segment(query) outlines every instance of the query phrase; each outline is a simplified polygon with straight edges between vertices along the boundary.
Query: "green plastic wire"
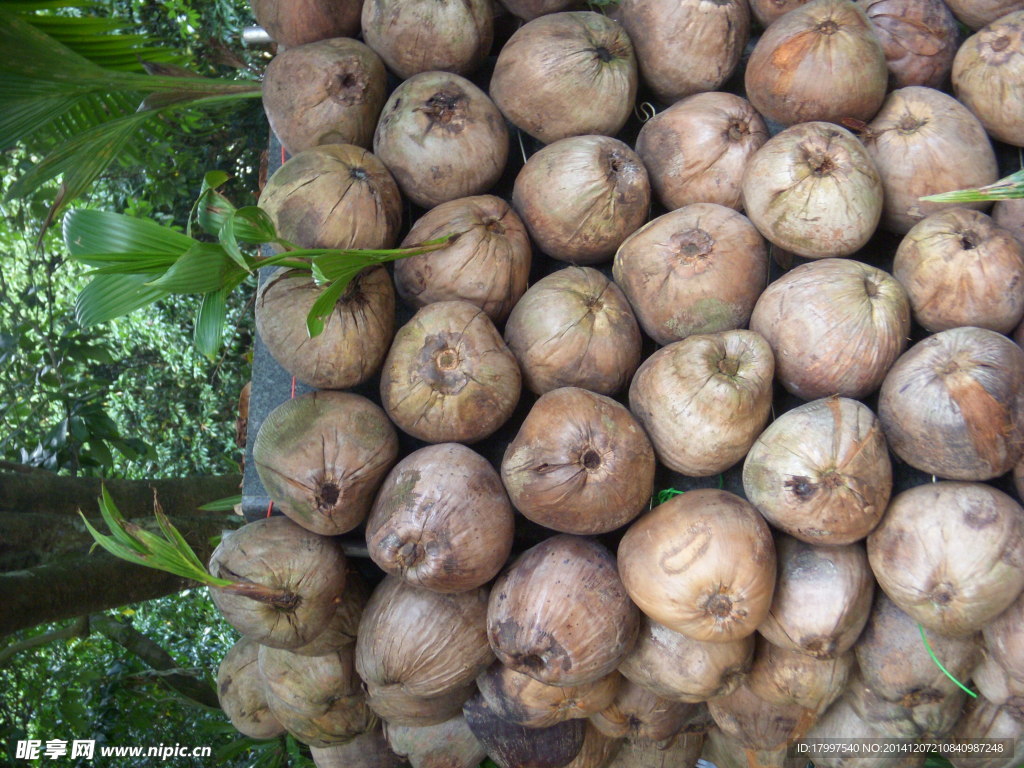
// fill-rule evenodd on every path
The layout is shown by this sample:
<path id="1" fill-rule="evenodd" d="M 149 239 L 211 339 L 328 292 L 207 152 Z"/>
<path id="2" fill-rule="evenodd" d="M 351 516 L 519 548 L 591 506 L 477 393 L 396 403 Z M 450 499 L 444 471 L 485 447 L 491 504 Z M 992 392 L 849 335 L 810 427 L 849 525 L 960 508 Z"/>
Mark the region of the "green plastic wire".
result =
<path id="1" fill-rule="evenodd" d="M 977 698 L 978 694 L 972 691 L 968 688 L 949 672 L 939 660 L 933 651 L 927 639 L 923 625 L 919 624 L 920 634 L 925 647 L 936 666 L 951 680 L 971 697 Z"/>
<path id="2" fill-rule="evenodd" d="M 656 501 L 658 505 L 663 504 L 671 498 L 678 495 L 682 495 L 684 492 L 671 487 L 659 491 L 656 495 Z"/>

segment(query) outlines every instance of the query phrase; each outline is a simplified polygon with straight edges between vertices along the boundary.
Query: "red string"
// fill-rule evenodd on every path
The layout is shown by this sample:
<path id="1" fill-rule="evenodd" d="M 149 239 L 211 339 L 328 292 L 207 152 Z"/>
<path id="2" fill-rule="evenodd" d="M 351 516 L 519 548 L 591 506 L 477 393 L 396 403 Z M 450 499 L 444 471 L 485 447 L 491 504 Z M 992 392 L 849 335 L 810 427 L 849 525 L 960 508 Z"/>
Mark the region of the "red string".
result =
<path id="1" fill-rule="evenodd" d="M 282 145 L 281 150 L 281 164 L 283 165 L 286 161 L 286 154 L 285 149 Z"/>
<path id="2" fill-rule="evenodd" d="M 296 378 L 297 377 L 293 376 L 291 382 L 291 398 L 293 399 L 295 398 L 296 386 Z"/>

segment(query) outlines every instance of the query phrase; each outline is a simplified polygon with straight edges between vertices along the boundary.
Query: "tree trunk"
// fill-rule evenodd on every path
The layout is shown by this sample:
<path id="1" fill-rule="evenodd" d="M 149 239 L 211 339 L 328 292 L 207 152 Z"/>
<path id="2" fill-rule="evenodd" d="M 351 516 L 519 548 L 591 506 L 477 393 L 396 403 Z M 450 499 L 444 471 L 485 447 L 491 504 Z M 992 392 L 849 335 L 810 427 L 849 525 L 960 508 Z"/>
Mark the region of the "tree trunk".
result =
<path id="1" fill-rule="evenodd" d="M 39 624 L 66 619 L 167 595 L 184 589 L 191 583 L 174 575 L 122 561 L 97 548 L 89 555 L 84 545 L 80 555 L 70 554 L 29 568 L 0 573 L 0 636 Z M 67 553 L 73 538 L 81 545 L 87 544 L 76 531 L 81 524 L 61 527 L 69 531 L 68 537 L 53 536 L 46 523 L 54 515 L 72 515 L 77 507 L 95 509 L 100 480 L 62 477 L 40 470 L 0 472 L 0 510 L 11 514 L 0 515 L 0 525 L 7 519 L 12 521 L 7 531 L 0 527 L 0 553 L 6 562 L 18 562 L 18 549 L 5 548 L 4 541 L 25 545 L 34 525 L 40 526 L 38 542 L 21 550 L 25 557 L 40 557 L 53 552 Z M 196 512 L 197 506 L 238 492 L 239 476 L 153 481 L 111 481 L 107 487 L 125 517 L 151 519 L 154 486 L 161 505 L 203 562 L 207 561 L 212 550 L 210 539 L 241 522 L 234 514 Z"/>

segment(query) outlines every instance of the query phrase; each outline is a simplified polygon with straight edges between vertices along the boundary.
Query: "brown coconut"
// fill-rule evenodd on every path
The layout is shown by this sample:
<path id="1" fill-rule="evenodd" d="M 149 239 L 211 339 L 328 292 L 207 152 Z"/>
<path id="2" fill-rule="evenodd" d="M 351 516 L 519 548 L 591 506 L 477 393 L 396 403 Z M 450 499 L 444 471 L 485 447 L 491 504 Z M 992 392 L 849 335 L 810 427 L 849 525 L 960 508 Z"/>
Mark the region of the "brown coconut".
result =
<path id="1" fill-rule="evenodd" d="M 618 549 L 620 575 L 631 598 L 647 616 L 672 630 L 701 641 L 731 642 L 752 634 L 768 615 L 776 576 L 774 544 L 767 524 L 748 502 L 729 492 L 702 488 L 679 495 L 654 508 L 632 524 L 621 541 Z"/>
<path id="2" fill-rule="evenodd" d="M 295 654 L 315 656 L 333 653 L 355 644 L 359 622 L 371 592 L 370 588 L 365 581 L 353 567 L 348 566 L 344 586 L 336 599 L 336 608 L 325 629 L 311 641 L 305 645 L 290 649 Z"/>
<path id="3" fill-rule="evenodd" d="M 1020 0 L 945 0 L 946 3 L 959 20 L 972 29 L 977 30 L 1012 12 L 1024 9 L 1024 3 Z"/>
<path id="4" fill-rule="evenodd" d="M 359 31 L 363 0 L 250 0 L 256 20 L 276 42 L 289 48 L 330 38 L 355 37 Z"/>
<path id="5" fill-rule="evenodd" d="M 637 152 L 647 167 L 653 189 L 665 208 L 673 210 L 695 203 L 714 203 L 736 209 L 741 207 L 741 180 L 747 162 L 768 139 L 768 132 L 764 122 L 747 100 L 730 93 L 716 92 L 695 94 L 671 106 L 644 123 L 637 140 Z"/>
<path id="6" fill-rule="evenodd" d="M 596 540 L 563 534 L 548 539 L 521 554 L 495 582 L 487 615 L 487 633 L 495 654 L 503 664 L 547 684 L 565 686 L 583 685 L 603 678 L 614 670 L 633 645 L 639 628 L 639 611 L 630 601 L 617 572 L 614 556 Z"/>
<path id="7" fill-rule="evenodd" d="M 958 44 L 959 31 L 952 13 L 942 0 L 857 0 L 857 4 L 866 14 L 883 47 L 891 81 L 898 88 L 913 86 L 942 87 L 947 83 Z"/>
<path id="8" fill-rule="evenodd" d="M 961 748 L 952 747 L 944 753 L 956 768 L 1016 768 L 1019 764 L 1019 757 L 1024 746 L 1024 722 L 1015 719 L 1005 708 L 996 706 L 980 696 L 969 702 L 955 729 L 950 735 L 950 742 L 964 744 Z M 1001 748 L 997 755 L 974 752 L 969 745 L 980 739 L 1006 739 L 1014 749 Z"/>
<path id="9" fill-rule="evenodd" d="M 637 741 L 625 741 L 612 761 L 605 768 L 691 768 L 696 765 L 704 742 L 703 734 L 681 733 L 672 739 L 660 743 L 643 740 Z"/>
<path id="10" fill-rule="evenodd" d="M 528 21 L 543 15 L 572 9 L 581 4 L 576 0 L 499 0 L 500 5 L 519 18 Z"/>
<path id="11" fill-rule="evenodd" d="M 647 431 L 659 460 L 673 470 L 689 476 L 707 476 L 720 473 L 742 459 L 766 424 L 771 410 L 774 361 L 771 351 L 763 337 L 751 331 L 735 330 L 713 334 L 692 336 L 663 348 L 647 359 L 637 371 L 629 390 L 630 409 Z"/>
<path id="12" fill-rule="evenodd" d="M 458 199 L 438 205 L 416 221 L 401 245 L 406 247 L 452 235 L 456 238 L 438 250 L 401 259 L 395 263 L 395 282 L 398 293 L 406 302 L 417 308 L 439 301 L 460 300 L 467 301 L 483 309 L 495 324 L 503 322 L 527 289 L 532 250 L 524 224 L 508 203 L 498 197 L 483 195 Z"/>
<path id="13" fill-rule="evenodd" d="M 569 720 L 544 728 L 529 728 L 504 720 L 495 713 L 482 696 L 478 695 L 468 701 L 463 709 L 466 722 L 489 756 L 501 768 L 560 768 L 569 764 L 579 753 L 583 745 L 585 730 L 584 721 L 579 719 Z"/>
<path id="14" fill-rule="evenodd" d="M 701 757 L 704 761 L 710 762 L 718 768 L 806 768 L 808 761 L 804 758 L 787 758 L 788 744 L 773 750 L 749 750 L 732 737 L 726 734 L 717 726 L 710 729 L 705 737 Z"/>
<path id="15" fill-rule="evenodd" d="M 993 656 L 986 653 L 971 673 L 972 683 L 980 695 L 1005 711 L 1013 718 L 1024 723 L 1024 682 L 1012 677 L 1004 667 L 994 660 Z"/>
<path id="16" fill-rule="evenodd" d="M 847 694 L 834 704 L 817 722 L 805 736 L 808 742 L 827 739 L 848 742 L 854 739 L 870 739 L 876 741 L 886 736 L 875 724 L 866 721 L 860 717 L 850 701 L 851 697 Z M 859 745 L 837 744 L 813 753 L 813 762 L 816 767 L 829 768 L 921 768 L 927 755 L 913 754 L 897 757 L 890 751 L 864 755 L 864 748 Z M 809 755 L 814 747 L 813 743 L 801 745 L 807 748 Z M 804 756 L 802 763 L 808 759 Z"/>
<path id="17" fill-rule="evenodd" d="M 263 105 L 271 128 L 290 155 L 323 144 L 345 144 L 370 148 L 377 119 L 385 102 L 387 78 L 383 63 L 371 49 L 357 40 L 341 37 L 308 44 L 282 51 L 270 61 L 265 71 L 262 88 Z"/>
<path id="18" fill-rule="evenodd" d="M 962 44 L 954 60 L 952 76 L 954 95 L 976 115 L 990 135 L 999 140 L 1017 146 L 1024 146 L 1024 44 L 1024 10 L 1018 2 L 1014 11 L 990 23 Z"/>
<path id="19" fill-rule="evenodd" d="M 628 523 L 647 507 L 653 490 L 655 455 L 644 429 L 627 409 L 610 398 L 576 387 L 565 387 L 545 393 L 533 406 L 516 436 L 506 449 L 501 467 L 501 477 L 512 503 L 528 519 L 556 531 L 585 535 L 609 532 Z"/>
<path id="20" fill-rule="evenodd" d="M 601 733 L 591 722 L 586 722 L 584 736 L 584 740 L 579 753 L 565 768 L 606 768 L 611 762 L 625 743 L 623 739 L 611 737 Z"/>
<path id="21" fill-rule="evenodd" d="M 505 720 L 532 728 L 544 728 L 569 719 L 586 718 L 611 706 L 622 683 L 622 678 L 616 671 L 591 683 L 567 687 L 548 685 L 497 662 L 477 678 L 478 689 L 494 713 Z"/>
<path id="22" fill-rule="evenodd" d="M 418 727 L 406 726 L 385 723 L 385 732 L 388 743 L 395 753 L 408 759 L 413 768 L 476 768 L 486 757 L 486 751 L 470 730 L 464 716 L 460 713 L 438 725 Z"/>
<path id="23" fill-rule="evenodd" d="M 465 301 L 444 301 L 423 306 L 397 333 L 384 365 L 381 380 L 381 396 L 385 410 L 398 427 L 412 436 L 428 442 L 475 442 L 492 434 L 512 415 L 521 392 L 521 376 L 516 360 L 484 311 Z"/>
<path id="24" fill-rule="evenodd" d="M 262 676 L 259 671 L 257 655 L 261 646 L 244 635 L 228 651 L 219 665 L 217 677 L 217 694 L 221 708 L 239 733 L 254 739 L 269 739 L 284 734 L 285 730 L 269 710 Z"/>
<path id="25" fill-rule="evenodd" d="M 849 700 L 856 713 L 884 736 L 889 738 L 934 740 L 944 737 L 955 725 L 961 714 L 967 695 L 958 689 L 954 691 L 940 694 L 936 689 L 922 691 L 920 695 L 910 697 L 906 700 L 891 701 L 884 698 L 863 682 L 859 675 L 853 674 L 848 686 Z"/>
<path id="26" fill-rule="evenodd" d="M 1024 245 L 1024 198 L 1001 200 L 995 203 L 991 212 L 992 217 L 996 225 L 1007 230 L 1020 242 Z"/>
<path id="27" fill-rule="evenodd" d="M 373 139 L 374 151 L 394 176 L 403 194 L 418 205 L 427 208 L 455 199 L 487 192 L 503 174 L 508 153 L 508 132 L 501 114 L 487 95 L 466 78 L 446 72 L 423 72 L 408 79 L 395 89 L 384 106 Z"/>
<path id="28" fill-rule="evenodd" d="M 745 327 L 758 297 L 767 283 L 768 260 L 765 240 L 747 218 L 736 211 L 714 203 L 695 203 L 658 217 L 630 236 L 615 253 L 613 275 L 634 308 L 646 334 L 663 345 L 697 334 L 708 334 Z"/>
<path id="29" fill-rule="evenodd" d="M 462 707 L 476 692 L 475 684 L 471 682 L 438 695 L 425 697 L 411 694 L 399 686 L 367 684 L 367 697 L 370 708 L 389 724 L 411 727 L 427 727 L 440 724 L 456 716 L 462 711 Z"/>
<path id="30" fill-rule="evenodd" d="M 346 533 L 362 523 L 369 512 L 375 493 L 397 457 L 398 449 L 397 435 L 383 410 L 367 398 L 347 392 L 315 391 L 285 401 L 272 410 L 262 423 L 253 446 L 253 461 L 264 487 L 278 510 L 309 530 L 327 536 Z"/>
<path id="31" fill-rule="evenodd" d="M 769 704 L 794 705 L 822 713 L 844 692 L 854 660 L 853 653 L 848 651 L 831 659 L 820 660 L 799 651 L 781 648 L 766 641 L 760 641 L 746 684 L 751 693 Z"/>
<path id="32" fill-rule="evenodd" d="M 669 700 L 658 696 L 646 689 L 627 680 L 620 687 L 614 700 L 607 708 L 590 716 L 590 721 L 601 733 L 614 738 L 627 738 L 632 741 L 643 740 L 660 742 L 673 738 L 698 711 L 698 705 Z"/>
<path id="33" fill-rule="evenodd" d="M 947 330 L 933 335 L 916 344 L 893 365 L 882 386 L 878 402 L 879 415 L 890 447 L 901 459 L 924 472 L 955 480 L 988 480 L 1011 470 L 1024 452 L 1024 351 L 1005 336 L 985 329 L 965 327 Z"/>
<path id="34" fill-rule="evenodd" d="M 462 592 L 482 586 L 496 576 L 511 551 L 514 531 L 514 511 L 497 473 L 488 461 L 467 447 L 455 442 L 422 448 L 408 455 L 389 473 L 378 494 L 366 526 L 366 539 L 370 558 L 387 573 L 394 574 L 411 584 L 440 592 Z"/>
<path id="35" fill-rule="evenodd" d="M 556 259 L 580 265 L 594 264 L 610 259 L 620 244 L 647 220 L 651 196 L 648 173 L 639 156 L 627 144 L 607 136 L 572 136 L 554 142 L 531 156 L 517 175 L 513 191 L 513 204 L 525 223 L 533 240 L 541 251 Z"/>
<path id="36" fill-rule="evenodd" d="M 1024 588 L 1024 510 L 1016 501 L 993 487 L 979 483 L 942 481 L 920 485 L 895 496 L 882 522 L 868 538 L 867 545 L 871 567 L 882 589 L 899 607 L 927 629 L 953 637 L 970 636 L 1009 607 Z"/>
<path id="37" fill-rule="evenodd" d="M 379 725 L 373 729 L 345 743 L 326 747 L 310 747 L 310 753 L 317 768 L 401 768 L 406 765 L 405 761 L 391 750 L 384 736 L 382 729 Z"/>
<path id="38" fill-rule="evenodd" d="M 766 28 L 781 16 L 802 5 L 806 4 L 809 0 L 750 0 L 750 7 L 754 17 L 762 27 Z"/>
<path id="39" fill-rule="evenodd" d="M 605 395 L 615 395 L 628 384 L 640 362 L 642 337 L 632 309 L 620 288 L 600 272 L 590 267 L 568 267 L 545 276 L 529 288 L 509 315 L 504 338 L 519 362 L 526 386 L 538 395 L 562 387 L 578 387 Z"/>
<path id="40" fill-rule="evenodd" d="M 982 629 L 986 650 L 993 660 L 1004 668 L 1009 676 L 1024 685 L 1024 595 Z"/>
<path id="41" fill-rule="evenodd" d="M 782 705 L 769 703 L 753 694 L 747 686 L 743 684 L 733 693 L 708 702 L 708 709 L 720 729 L 727 735 L 733 738 L 747 750 L 775 750 L 789 742 L 801 738 L 815 723 L 817 716 L 813 710 L 796 705 Z"/>

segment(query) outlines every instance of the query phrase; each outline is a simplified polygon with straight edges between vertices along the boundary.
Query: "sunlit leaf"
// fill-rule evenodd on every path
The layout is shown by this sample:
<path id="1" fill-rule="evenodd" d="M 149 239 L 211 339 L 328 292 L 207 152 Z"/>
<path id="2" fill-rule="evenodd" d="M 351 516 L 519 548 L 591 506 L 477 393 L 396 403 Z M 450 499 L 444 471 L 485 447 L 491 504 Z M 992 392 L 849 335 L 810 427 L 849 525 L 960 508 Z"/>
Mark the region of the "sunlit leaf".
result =
<path id="1" fill-rule="evenodd" d="M 195 242 L 192 247 L 178 258 L 165 274 L 152 282 L 153 287 L 158 287 L 169 293 L 196 294 L 204 294 L 221 289 L 241 275 L 248 274 L 230 259 L 220 244 Z"/>
<path id="2" fill-rule="evenodd" d="M 323 332 L 325 320 L 335 309 L 336 303 L 354 277 L 361 271 L 361 267 L 354 267 L 351 274 L 338 277 L 330 284 L 325 287 L 308 312 L 306 321 L 307 329 L 310 337 L 316 337 Z"/>
<path id="3" fill-rule="evenodd" d="M 87 209 L 75 209 L 64 216 L 63 232 L 64 242 L 72 257 L 83 255 L 118 253 L 151 253 L 178 256 L 190 249 L 195 241 L 184 234 L 150 220 L 137 218 L 111 212 Z"/>

